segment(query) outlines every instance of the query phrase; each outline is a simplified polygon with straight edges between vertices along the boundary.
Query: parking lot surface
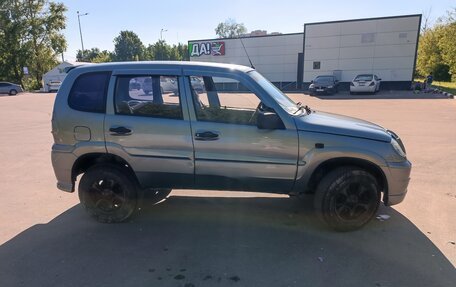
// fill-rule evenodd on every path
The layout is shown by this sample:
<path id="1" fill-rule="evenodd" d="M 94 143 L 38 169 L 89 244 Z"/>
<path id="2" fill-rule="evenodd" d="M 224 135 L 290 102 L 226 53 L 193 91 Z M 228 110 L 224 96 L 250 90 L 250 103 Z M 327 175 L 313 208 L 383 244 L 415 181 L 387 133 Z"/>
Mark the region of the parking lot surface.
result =
<path id="1" fill-rule="evenodd" d="M 286 196 L 257 193 L 187 190 L 174 190 L 167 200 L 156 205 L 146 204 L 139 215 L 131 222 L 123 224 L 99 224 L 87 216 L 78 202 L 78 196 L 57 190 L 50 159 L 52 140 L 50 123 L 54 94 L 22 94 L 13 97 L 0 96 L 0 286 L 292 286 L 453 286 L 456 281 L 456 222 L 456 101 L 437 96 L 385 92 L 374 96 L 360 96 L 312 97 L 302 94 L 288 94 L 292 98 L 315 109 L 357 117 L 377 123 L 400 134 L 406 146 L 408 156 L 413 164 L 412 176 L 406 201 L 396 206 L 380 208 L 379 214 L 391 216 L 386 221 L 374 220 L 364 228 L 355 232 L 339 233 L 328 230 L 317 221 L 313 213 L 311 200 L 291 199 Z"/>

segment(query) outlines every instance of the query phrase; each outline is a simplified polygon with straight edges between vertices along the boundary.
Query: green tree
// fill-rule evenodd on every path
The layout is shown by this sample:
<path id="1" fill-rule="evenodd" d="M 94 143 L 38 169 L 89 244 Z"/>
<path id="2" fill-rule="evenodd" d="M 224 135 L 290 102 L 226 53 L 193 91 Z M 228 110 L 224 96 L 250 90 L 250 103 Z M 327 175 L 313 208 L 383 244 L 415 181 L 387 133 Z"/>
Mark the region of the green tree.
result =
<path id="1" fill-rule="evenodd" d="M 436 24 L 431 27 L 426 25 L 426 29 L 422 29 L 422 32 L 420 36 L 417 63 L 417 71 L 419 75 L 424 76 L 432 72 L 436 80 L 446 80 L 451 76 L 452 80 L 456 82 L 456 47 L 454 44 L 454 39 L 456 39 L 456 8 L 447 12 L 447 15 L 438 19 Z"/>
<path id="2" fill-rule="evenodd" d="M 148 61 L 156 59 L 155 58 L 155 52 L 154 45 L 150 43 L 144 51 L 144 60 L 148 60 Z"/>
<path id="3" fill-rule="evenodd" d="M 101 52 L 99 48 L 92 48 L 84 51 L 84 56 L 82 55 L 82 51 L 77 49 L 77 53 L 76 58 L 78 62 L 93 62 L 97 63 L 106 62 L 110 62 L 112 57 L 112 56 L 110 52 L 106 50 L 102 51 Z"/>
<path id="4" fill-rule="evenodd" d="M 171 60 L 171 47 L 167 44 L 165 40 L 158 40 L 153 46 L 154 53 L 155 57 L 155 60 Z"/>
<path id="5" fill-rule="evenodd" d="M 115 61 L 125 61 L 144 60 L 144 46 L 137 34 L 131 31 L 121 31 L 119 36 L 114 39 L 114 50 L 113 57 Z"/>
<path id="6" fill-rule="evenodd" d="M 111 62 L 112 60 L 112 53 L 106 50 L 104 50 L 101 52 L 95 57 L 90 61 L 94 63 L 98 63 Z"/>
<path id="7" fill-rule="evenodd" d="M 238 36 L 247 32 L 247 29 L 243 23 L 238 23 L 234 20 L 232 19 L 228 19 L 223 22 L 219 23 L 215 29 L 216 35 L 220 38 L 229 38 L 238 37 Z"/>
<path id="8" fill-rule="evenodd" d="M 435 29 L 426 29 L 420 36 L 418 51 L 417 66 L 417 70 L 420 76 L 425 76 L 432 72 L 436 69 L 438 64 L 442 63 L 441 50 L 437 44 L 440 37 L 439 32 Z"/>
<path id="9" fill-rule="evenodd" d="M 29 88 L 35 89 L 40 87 L 42 75 L 56 65 L 58 56 L 66 49 L 66 41 L 61 32 L 65 27 L 65 17 L 66 7 L 60 3 L 50 2 L 46 0 L 1 0 L 0 23 L 1 23 L 0 34 L 0 77 L 6 79 L 17 82 Z M 23 67 L 27 67 L 30 75 L 27 78 L 24 74 Z"/>
<path id="10" fill-rule="evenodd" d="M 188 47 L 186 44 L 182 44 L 180 43 L 176 46 L 174 46 L 172 47 L 176 49 L 176 53 L 180 56 L 178 56 L 179 58 L 175 60 L 187 61 L 189 60 Z"/>
<path id="11" fill-rule="evenodd" d="M 441 57 L 445 65 L 449 66 L 449 72 L 451 75 L 453 81 L 456 81 L 456 47 L 455 43 L 456 37 L 456 7 L 452 10 L 447 12 L 446 16 L 439 19 L 437 29 L 439 33 L 438 45 L 441 52 Z"/>

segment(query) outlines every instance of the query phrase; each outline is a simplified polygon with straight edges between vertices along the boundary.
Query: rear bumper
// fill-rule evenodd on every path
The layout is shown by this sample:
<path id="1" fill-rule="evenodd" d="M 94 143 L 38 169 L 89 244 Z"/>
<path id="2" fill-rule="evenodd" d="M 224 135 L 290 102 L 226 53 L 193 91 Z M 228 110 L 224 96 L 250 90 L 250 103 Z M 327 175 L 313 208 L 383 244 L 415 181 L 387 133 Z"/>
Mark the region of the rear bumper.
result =
<path id="1" fill-rule="evenodd" d="M 70 192 L 74 192 L 74 182 L 72 178 L 72 169 L 73 165 L 77 158 L 73 153 L 67 150 L 61 145 L 53 145 L 51 155 L 52 164 L 57 181 L 57 188 L 63 191 Z"/>
<path id="2" fill-rule="evenodd" d="M 387 201 L 384 203 L 389 206 L 398 204 L 403 201 L 407 193 L 407 190 L 410 179 L 411 168 L 412 166 L 410 162 L 407 160 L 400 163 L 388 163 L 388 179 L 387 177 L 388 185 L 388 194 Z"/>

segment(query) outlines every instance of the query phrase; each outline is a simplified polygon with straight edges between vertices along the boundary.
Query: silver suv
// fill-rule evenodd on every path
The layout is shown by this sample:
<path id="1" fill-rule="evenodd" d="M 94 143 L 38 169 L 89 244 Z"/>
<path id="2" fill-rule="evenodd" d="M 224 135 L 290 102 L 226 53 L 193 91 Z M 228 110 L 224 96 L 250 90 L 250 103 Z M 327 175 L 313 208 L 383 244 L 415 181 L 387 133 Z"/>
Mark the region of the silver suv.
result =
<path id="1" fill-rule="evenodd" d="M 190 62 L 135 62 L 86 65 L 75 68 L 69 72 L 56 97 L 52 119 L 52 132 L 55 142 L 52 148 L 52 161 L 59 189 L 69 192 L 75 191 L 75 183 L 80 175 L 78 190 L 81 203 L 91 215 L 101 222 L 121 222 L 130 219 L 144 195 L 151 195 L 157 200 L 165 198 L 173 188 L 190 189 L 235 190 L 280 193 L 289 195 L 314 194 L 315 211 L 323 221 L 336 230 L 351 230 L 361 227 L 374 217 L 381 199 L 387 205 L 399 204 L 406 195 L 411 166 L 406 157 L 404 145 L 396 134 L 372 123 L 357 119 L 313 110 L 293 101 L 252 68 L 234 65 Z M 176 83 L 178 93 L 166 93 L 161 85 L 168 80 Z"/>

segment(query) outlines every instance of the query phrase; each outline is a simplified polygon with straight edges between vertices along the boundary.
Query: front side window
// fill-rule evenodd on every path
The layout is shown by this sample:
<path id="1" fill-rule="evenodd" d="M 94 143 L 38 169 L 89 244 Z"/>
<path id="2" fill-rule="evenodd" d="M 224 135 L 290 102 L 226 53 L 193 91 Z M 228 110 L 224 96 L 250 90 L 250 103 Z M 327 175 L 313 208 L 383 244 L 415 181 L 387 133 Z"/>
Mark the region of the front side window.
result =
<path id="1" fill-rule="evenodd" d="M 104 113 L 106 105 L 106 95 L 110 76 L 110 72 L 96 72 L 92 73 L 81 74 L 75 81 L 69 95 L 68 102 L 70 107 L 76 110 L 87 112 Z"/>
<path id="2" fill-rule="evenodd" d="M 286 95 L 278 88 L 259 73 L 254 70 L 247 73 L 251 76 L 253 80 L 265 90 L 279 105 L 288 113 L 292 115 L 301 115 L 297 112 L 302 111 L 298 107 L 296 103 L 295 103 Z"/>
<path id="3" fill-rule="evenodd" d="M 174 119 L 182 119 L 182 112 L 179 94 L 178 80 L 176 76 L 154 76 L 119 76 L 116 81 L 115 98 L 115 109 L 117 114 L 126 115 L 147 116 Z"/>
<path id="4" fill-rule="evenodd" d="M 202 77 L 192 76 L 186 79 L 190 81 L 197 120 L 222 123 L 249 125 L 256 125 L 256 110 L 260 103 L 260 99 L 256 95 L 240 82 L 234 79 L 218 77 L 212 77 L 206 76 Z"/>

